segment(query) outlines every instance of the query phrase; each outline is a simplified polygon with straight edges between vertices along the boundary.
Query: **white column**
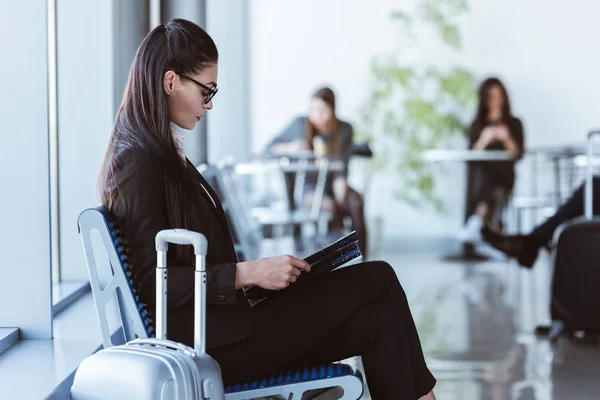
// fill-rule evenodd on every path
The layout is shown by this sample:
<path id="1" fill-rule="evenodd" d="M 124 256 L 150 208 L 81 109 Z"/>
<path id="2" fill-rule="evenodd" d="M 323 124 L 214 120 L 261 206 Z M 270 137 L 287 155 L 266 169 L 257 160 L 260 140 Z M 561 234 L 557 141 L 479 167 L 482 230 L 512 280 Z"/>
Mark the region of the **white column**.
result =
<path id="1" fill-rule="evenodd" d="M 182 18 L 193 22 L 200 26 L 205 27 L 206 15 L 206 0 L 196 0 L 192 1 L 186 0 L 162 0 L 161 12 L 160 18 L 162 23 L 166 23 L 175 18 Z M 186 131 L 179 128 L 177 129 L 184 134 L 185 140 L 186 155 L 195 165 L 208 161 L 207 146 L 207 135 L 206 118 L 200 121 L 192 131 Z"/>
<path id="2" fill-rule="evenodd" d="M 49 155 L 47 63 L 47 0 L 0 0 L 0 8 L 4 17 L 0 27 L 0 52 L 2 59 L 0 63 L 0 118 L 2 122 L 2 145 L 0 149 L 0 246 L 1 252 L 0 269 L 2 276 L 0 283 L 0 326 L 21 328 L 21 339 L 48 339 L 52 337 L 50 226 Z"/>
<path id="3" fill-rule="evenodd" d="M 206 26 L 208 32 L 215 41 L 219 50 L 219 91 L 213 101 L 214 107 L 208 114 L 208 129 L 209 135 L 208 146 L 211 163 L 227 157 L 232 157 L 237 161 L 244 161 L 249 153 L 251 137 L 250 72 L 249 2 L 245 0 L 232 0 L 228 1 L 214 0 L 208 0 Z"/>
<path id="4" fill-rule="evenodd" d="M 142 0 L 113 0 L 113 22 L 112 26 L 114 30 L 112 40 L 113 52 L 114 110 L 115 114 L 120 105 L 125 87 L 128 77 L 130 67 L 139 46 L 144 38 L 153 27 L 150 21 L 152 13 L 151 11 L 152 3 L 156 3 L 156 1 Z"/>
<path id="5" fill-rule="evenodd" d="M 192 21 L 205 28 L 215 41 L 219 50 L 219 92 L 213 101 L 214 109 L 207 113 L 207 117 L 191 131 L 184 131 L 187 155 L 195 164 L 206 161 L 214 163 L 225 157 L 232 156 L 237 160 L 245 159 L 249 146 L 250 106 L 249 97 L 250 93 L 249 82 L 249 5 L 245 0 L 232 0 L 228 1 L 210 0 L 189 1 L 185 0 L 162 0 L 160 21 L 164 23 L 174 18 L 183 18 Z"/>

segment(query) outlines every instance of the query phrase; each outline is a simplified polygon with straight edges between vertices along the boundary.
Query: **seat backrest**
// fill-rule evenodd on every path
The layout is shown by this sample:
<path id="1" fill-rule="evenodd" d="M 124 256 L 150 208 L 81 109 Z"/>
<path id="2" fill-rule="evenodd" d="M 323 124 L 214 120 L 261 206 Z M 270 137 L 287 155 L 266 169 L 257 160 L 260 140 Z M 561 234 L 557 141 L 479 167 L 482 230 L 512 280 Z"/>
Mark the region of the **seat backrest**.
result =
<path id="1" fill-rule="evenodd" d="M 140 300 L 136 290 L 133 286 L 133 276 L 127 257 L 127 251 L 119 230 L 116 219 L 105 206 L 87 209 L 82 212 L 78 219 L 78 228 L 82 242 L 94 300 L 102 334 L 104 349 L 122 343 L 112 343 L 106 308 L 115 295 L 121 321 L 121 326 L 125 342 L 138 338 L 154 337 L 154 331 L 147 307 Z"/>

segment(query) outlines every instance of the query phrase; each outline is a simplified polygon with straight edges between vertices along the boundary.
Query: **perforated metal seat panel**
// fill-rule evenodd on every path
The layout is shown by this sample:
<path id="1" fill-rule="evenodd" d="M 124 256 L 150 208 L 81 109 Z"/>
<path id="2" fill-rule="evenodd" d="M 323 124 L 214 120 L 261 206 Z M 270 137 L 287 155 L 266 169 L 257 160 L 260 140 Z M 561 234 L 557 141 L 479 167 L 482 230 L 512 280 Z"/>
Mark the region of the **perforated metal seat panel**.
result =
<path id="1" fill-rule="evenodd" d="M 111 220 L 111 217 L 103 207 L 98 207 L 104 209 L 105 212 L 100 211 L 106 219 L 107 223 L 113 243 L 118 255 L 122 270 L 124 272 L 132 294 L 137 307 L 138 314 L 139 314 L 145 329 L 149 337 L 154 337 L 154 330 L 150 316 L 146 305 L 140 299 L 136 289 L 134 287 L 133 274 L 130 268 L 130 265 L 127 260 L 127 253 L 120 235 L 120 231 L 116 222 L 116 220 Z"/>
<path id="2" fill-rule="evenodd" d="M 312 367 L 307 367 L 291 371 L 274 374 L 267 378 L 249 383 L 230 385 L 225 388 L 225 393 L 231 393 L 272 387 L 295 383 L 299 383 L 336 378 L 344 376 L 356 376 L 354 371 L 349 365 L 337 363 Z"/>
<path id="3" fill-rule="evenodd" d="M 104 228 L 107 232 L 117 256 L 118 267 L 111 262 L 110 266 L 114 275 L 118 274 L 116 268 L 120 268 L 123 274 L 133 300 L 135 304 L 136 310 L 142 322 L 145 332 L 148 337 L 154 337 L 154 329 L 147 306 L 140 299 L 133 281 L 133 273 L 127 257 L 127 250 L 116 219 L 108 209 L 102 205 L 98 207 L 84 210 L 80 215 L 79 220 L 79 230 L 82 235 L 89 235 L 91 230 L 96 229 L 100 230 Z M 98 218 L 86 218 L 92 214 L 99 216 L 104 225 L 103 227 Z M 92 254 L 86 254 L 86 257 L 92 257 Z M 82 224 L 82 221 L 87 221 L 87 223 Z M 127 307 L 124 303 L 121 307 Z M 106 249 L 107 253 L 111 249 Z M 126 292 L 122 295 L 128 295 Z M 94 223 L 90 222 L 95 219 Z"/>

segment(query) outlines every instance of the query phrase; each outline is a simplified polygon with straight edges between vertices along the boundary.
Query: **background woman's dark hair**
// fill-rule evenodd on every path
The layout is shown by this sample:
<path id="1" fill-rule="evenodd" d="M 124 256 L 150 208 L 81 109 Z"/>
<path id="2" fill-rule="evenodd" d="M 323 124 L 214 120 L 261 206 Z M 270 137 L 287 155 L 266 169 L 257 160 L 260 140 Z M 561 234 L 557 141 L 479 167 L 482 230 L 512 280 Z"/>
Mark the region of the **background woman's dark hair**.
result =
<path id="1" fill-rule="evenodd" d="M 479 87 L 478 96 L 478 107 L 476 116 L 473 122 L 473 126 L 478 132 L 484 128 L 488 121 L 487 121 L 489 110 L 488 104 L 489 94 L 492 87 L 496 86 L 500 88 L 504 97 L 504 103 L 502 111 L 501 122 L 507 122 L 512 116 L 510 102 L 506 88 L 498 78 L 490 77 L 483 81 Z"/>
<path id="2" fill-rule="evenodd" d="M 312 98 L 318 98 L 322 100 L 328 104 L 332 109 L 335 116 L 335 110 L 336 106 L 335 95 L 333 91 L 333 90 L 328 87 L 322 87 L 317 90 L 313 93 Z"/>
<path id="3" fill-rule="evenodd" d="M 331 141 L 328 145 L 328 154 L 339 154 L 341 152 L 339 136 L 339 126 L 336 113 L 336 103 L 334 91 L 328 87 L 321 87 L 314 92 L 311 99 L 321 99 L 332 108 L 333 118 L 330 128 L 329 129 L 331 136 Z M 312 149 L 313 140 L 317 133 L 316 129 L 307 118 L 306 129 L 306 137 L 309 147 Z"/>
<path id="4" fill-rule="evenodd" d="M 141 151 L 145 154 L 150 154 L 161 166 L 164 176 L 158 177 L 165 186 L 166 202 L 169 221 L 174 227 L 191 228 L 191 222 L 199 217 L 183 211 L 186 198 L 191 195 L 189 190 L 184 190 L 182 180 L 189 179 L 190 174 L 180 159 L 170 125 L 170 118 L 167 97 L 163 88 L 164 74 L 170 70 L 178 73 L 189 74 L 199 73 L 206 67 L 218 62 L 218 51 L 212 38 L 200 27 L 189 21 L 181 19 L 175 19 L 168 23 L 160 25 L 151 31 L 140 44 L 132 64 L 122 102 L 118 111 L 99 177 L 98 188 L 101 202 L 111 210 L 117 198 L 122 195 L 128 195 L 119 192 L 115 178 L 119 171 L 119 159 L 118 154 L 126 150 Z"/>

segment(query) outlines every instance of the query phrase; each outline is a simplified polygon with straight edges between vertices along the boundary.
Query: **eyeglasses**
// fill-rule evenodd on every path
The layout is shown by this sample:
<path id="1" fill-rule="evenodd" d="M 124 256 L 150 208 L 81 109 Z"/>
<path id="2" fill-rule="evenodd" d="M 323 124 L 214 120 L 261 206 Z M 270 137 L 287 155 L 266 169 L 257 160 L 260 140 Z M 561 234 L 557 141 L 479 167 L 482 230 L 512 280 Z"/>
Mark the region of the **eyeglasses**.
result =
<path id="1" fill-rule="evenodd" d="M 210 87 L 205 85 L 186 75 L 181 73 L 179 73 L 179 75 L 191 81 L 202 88 L 209 92 L 205 97 L 204 104 L 208 104 L 217 93 L 218 89 L 216 85 L 214 87 Z"/>

